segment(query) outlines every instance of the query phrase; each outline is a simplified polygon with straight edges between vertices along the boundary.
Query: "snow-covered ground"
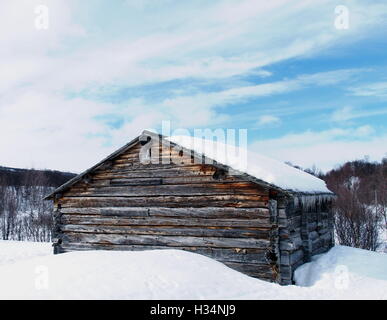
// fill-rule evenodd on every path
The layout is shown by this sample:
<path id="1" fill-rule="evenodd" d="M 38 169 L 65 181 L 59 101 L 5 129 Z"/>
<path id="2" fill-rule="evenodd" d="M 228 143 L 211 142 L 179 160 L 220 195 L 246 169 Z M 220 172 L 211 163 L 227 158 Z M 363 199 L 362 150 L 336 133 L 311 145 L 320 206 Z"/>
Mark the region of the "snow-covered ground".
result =
<path id="1" fill-rule="evenodd" d="M 334 247 L 329 253 L 316 257 L 313 261 L 300 267 L 296 272 L 297 286 L 281 286 L 252 278 L 235 271 L 216 261 L 197 254 L 176 250 L 161 250 L 137 252 L 100 251 L 78 252 L 69 253 L 53 256 L 50 244 L 0 241 L 0 299 L 20 298 L 25 299 L 387 299 L 387 255 L 363 250 L 339 246 Z"/>
<path id="2" fill-rule="evenodd" d="M 10 264 L 16 262 L 26 260 L 40 256 L 47 256 L 52 254 L 53 250 L 51 243 L 31 242 L 7 241 L 0 240 L 0 267 L 4 265 Z"/>

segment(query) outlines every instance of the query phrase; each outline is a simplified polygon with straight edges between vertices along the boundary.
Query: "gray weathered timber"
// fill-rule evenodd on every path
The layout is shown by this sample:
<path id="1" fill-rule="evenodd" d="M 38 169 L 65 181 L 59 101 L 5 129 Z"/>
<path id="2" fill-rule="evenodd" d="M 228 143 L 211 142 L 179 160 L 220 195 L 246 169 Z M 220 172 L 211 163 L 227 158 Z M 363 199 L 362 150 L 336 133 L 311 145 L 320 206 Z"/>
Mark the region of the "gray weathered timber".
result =
<path id="1" fill-rule="evenodd" d="M 144 235 L 100 234 L 90 234 L 75 232 L 62 232 L 63 240 L 70 242 L 104 243 L 111 244 L 123 244 L 128 245 L 132 244 L 153 245 L 164 245 L 169 247 L 186 246 L 232 248 L 269 248 L 270 244 L 270 240 L 249 238 L 233 238 L 211 237 L 174 236 L 162 236 Z"/>
<path id="2" fill-rule="evenodd" d="M 137 235 L 154 235 L 177 236 L 217 237 L 234 238 L 246 238 L 269 239 L 272 233 L 272 229 L 265 229 L 251 228 L 247 229 L 229 228 L 225 229 L 223 228 L 219 228 L 187 227 L 174 227 L 166 226 L 149 228 L 149 226 L 107 226 L 73 225 L 68 225 L 59 225 L 60 231 L 65 232 L 90 233 L 93 234 L 114 234 Z"/>
<path id="3" fill-rule="evenodd" d="M 231 182 L 226 184 L 221 183 L 195 184 L 165 185 L 160 184 L 158 185 L 135 186 L 131 185 L 125 186 L 100 186 L 84 188 L 86 187 L 73 188 L 65 194 L 68 196 L 90 196 L 94 195 L 104 197 L 102 196 L 108 197 L 112 196 L 117 197 L 127 197 L 150 196 L 169 196 L 173 195 L 180 196 L 203 196 L 212 194 L 217 195 L 244 194 L 249 194 L 256 195 L 260 192 L 250 184 L 252 183 L 237 183 Z M 261 196 L 261 200 L 268 200 L 268 196 Z"/>
<path id="4" fill-rule="evenodd" d="M 267 208 L 267 202 L 261 200 L 261 196 L 249 195 L 216 195 L 212 196 L 202 196 L 198 197 L 190 196 L 185 197 L 177 196 L 165 196 L 143 197 L 103 197 L 99 196 L 89 197 L 88 196 L 84 197 L 81 196 L 71 197 L 64 196 L 59 200 L 61 207 L 114 207 L 136 207 L 140 206 L 153 207 L 168 207 L 172 208 L 181 207 L 207 207 L 209 204 L 214 207 L 254 208 Z"/>
<path id="5" fill-rule="evenodd" d="M 222 262 L 250 263 L 264 265 L 267 261 L 265 249 L 240 249 L 218 248 L 188 247 L 174 247 L 174 249 L 189 251 L 207 256 Z M 170 248 L 164 246 L 142 245 L 118 245 L 104 244 L 82 243 L 73 243 L 62 245 L 62 249 L 66 252 L 76 251 L 97 250 L 121 250 L 139 251 L 150 250 L 166 250 Z"/>
<path id="6" fill-rule="evenodd" d="M 84 214 L 105 216 L 138 217 L 179 217 L 216 218 L 255 219 L 262 218 L 262 222 L 270 222 L 269 211 L 267 208 L 224 208 L 220 207 L 186 208 L 151 207 L 129 207 L 94 208 L 90 207 L 88 208 L 63 208 L 60 210 L 62 214 Z"/>
<path id="7" fill-rule="evenodd" d="M 59 224 L 71 224 L 94 225 L 112 225 L 131 226 L 142 225 L 151 227 L 154 226 L 186 226 L 209 227 L 220 227 L 251 228 L 255 227 L 266 228 L 271 228 L 272 226 L 266 218 L 254 219 L 211 219 L 211 220 L 204 218 L 183 218 L 185 219 L 177 218 L 161 217 L 155 218 L 151 217 L 147 218 L 139 218 L 105 217 L 94 215 L 87 215 L 65 214 L 60 217 Z"/>
<path id="8" fill-rule="evenodd" d="M 215 162 L 198 163 L 207 157 L 186 150 L 182 153 L 172 145 L 166 150 L 161 148 L 163 142 L 153 143 L 154 135 L 150 134 L 134 140 L 96 165 L 59 188 L 47 198 L 54 199 L 54 253 L 60 253 L 81 250 L 155 250 L 176 249 L 189 251 L 215 259 L 234 269 L 253 277 L 283 284 L 292 284 L 294 269 L 309 260 L 312 255 L 329 250 L 333 243 L 333 226 L 329 198 L 290 192 Z M 138 153 L 145 147 L 151 151 L 151 161 L 160 159 L 161 163 L 142 163 Z"/>

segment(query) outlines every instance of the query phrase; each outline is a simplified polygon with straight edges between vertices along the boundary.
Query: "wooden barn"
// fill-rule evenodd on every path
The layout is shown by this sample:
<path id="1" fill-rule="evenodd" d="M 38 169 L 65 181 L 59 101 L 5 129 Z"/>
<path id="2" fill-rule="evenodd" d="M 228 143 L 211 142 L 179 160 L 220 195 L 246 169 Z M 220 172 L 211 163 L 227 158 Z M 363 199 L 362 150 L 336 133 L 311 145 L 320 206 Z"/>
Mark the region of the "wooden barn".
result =
<path id="1" fill-rule="evenodd" d="M 79 250 L 131 250 L 176 249 L 187 250 L 213 258 L 234 269 L 256 278 L 283 284 L 292 284 L 294 270 L 302 264 L 309 261 L 312 255 L 326 252 L 333 244 L 333 228 L 331 206 L 333 195 L 322 180 L 295 168 L 263 156 L 247 152 L 247 166 L 240 166 L 232 153 L 229 149 L 221 156 L 221 144 L 214 143 L 216 150 L 187 137 L 164 137 L 145 130 L 141 135 L 94 166 L 57 189 L 45 199 L 53 199 L 55 220 L 54 237 L 54 253 L 61 253 Z"/>

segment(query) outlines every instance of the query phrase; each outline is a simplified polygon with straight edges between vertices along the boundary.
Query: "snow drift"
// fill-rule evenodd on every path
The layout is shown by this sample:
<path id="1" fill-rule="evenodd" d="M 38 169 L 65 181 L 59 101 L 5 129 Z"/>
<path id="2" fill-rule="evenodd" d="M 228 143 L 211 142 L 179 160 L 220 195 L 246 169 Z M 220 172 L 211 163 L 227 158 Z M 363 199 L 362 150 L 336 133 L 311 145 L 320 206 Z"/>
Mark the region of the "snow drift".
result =
<path id="1" fill-rule="evenodd" d="M 314 258 L 313 262 L 301 266 L 296 272 L 297 286 L 282 286 L 252 278 L 231 269 L 219 262 L 194 253 L 177 250 L 160 250 L 136 252 L 124 251 L 99 251 L 75 252 L 52 256 L 50 244 L 37 244 L 0 241 L 0 299 L 218 299 L 387 299 L 387 255 L 341 246 L 335 247 L 327 253 Z M 30 256 L 25 256 L 28 251 Z"/>

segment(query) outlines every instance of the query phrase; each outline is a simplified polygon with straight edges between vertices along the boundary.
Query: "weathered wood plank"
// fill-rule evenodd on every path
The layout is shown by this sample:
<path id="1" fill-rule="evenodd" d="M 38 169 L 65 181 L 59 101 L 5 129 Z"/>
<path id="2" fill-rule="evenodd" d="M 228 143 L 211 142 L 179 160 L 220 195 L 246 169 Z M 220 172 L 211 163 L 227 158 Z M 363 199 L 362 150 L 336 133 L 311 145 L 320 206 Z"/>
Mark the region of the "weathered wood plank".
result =
<path id="1" fill-rule="evenodd" d="M 266 264 L 262 264 L 242 263 L 228 262 L 224 262 L 225 265 L 233 269 L 246 274 L 250 276 L 255 277 L 262 279 L 272 280 L 274 276 L 273 275 L 273 271 L 270 265 Z"/>
<path id="2" fill-rule="evenodd" d="M 188 246 L 207 247 L 230 248 L 267 248 L 271 245 L 269 240 L 259 239 L 231 238 L 203 237 L 181 236 L 172 236 L 130 235 L 90 234 L 80 233 L 64 232 L 62 235 L 63 242 L 86 242 L 91 243 L 133 245 L 163 245 L 171 247 Z"/>
<path id="3" fill-rule="evenodd" d="M 287 240 L 281 240 L 280 243 L 280 250 L 288 250 L 292 251 L 297 249 L 301 247 L 303 243 L 300 235 L 298 234 L 291 234 L 289 239 Z"/>
<path id="4" fill-rule="evenodd" d="M 190 226 L 188 227 L 182 226 L 178 227 L 168 226 L 157 227 L 141 226 L 108 226 L 63 224 L 58 226 L 62 232 L 90 233 L 93 234 L 114 234 L 137 235 L 149 235 L 172 236 L 184 236 L 207 237 L 241 238 L 270 239 L 271 230 L 269 229 L 251 227 L 247 229 L 210 227 L 194 227 Z"/>
<path id="5" fill-rule="evenodd" d="M 61 208 L 60 211 L 63 214 L 83 214 L 88 215 L 111 216 L 121 216 L 134 218 L 135 217 L 149 217 L 149 208 L 139 207 L 96 207 L 98 208 L 88 207 L 79 208 L 75 207 L 70 207 L 68 208 Z"/>
<path id="6" fill-rule="evenodd" d="M 266 250 L 254 249 L 241 249 L 213 248 L 191 247 L 174 247 L 173 249 L 183 250 L 207 256 L 219 261 L 238 262 L 244 262 L 262 264 L 266 264 Z M 125 250 L 134 251 L 157 250 L 170 250 L 170 247 L 161 246 L 127 245 L 108 245 L 104 244 L 82 243 L 69 243 L 61 245 L 66 251 L 89 250 L 118 250 L 122 251 Z"/>
<path id="7" fill-rule="evenodd" d="M 132 178 L 128 177 L 122 178 L 110 178 L 110 185 L 123 186 L 135 186 L 158 185 L 162 184 L 165 185 L 170 185 L 193 184 L 200 184 L 204 185 L 211 184 L 209 187 L 214 184 L 219 184 L 219 180 L 214 179 L 212 175 L 208 175 L 204 176 L 188 176 L 178 177 L 142 178 Z M 230 176 L 220 180 L 224 183 L 232 185 L 234 183 L 244 183 L 245 181 L 241 179 L 237 179 Z M 106 181 L 104 180 L 96 180 L 99 181 Z"/>
<path id="8" fill-rule="evenodd" d="M 109 216 L 138 217 L 179 217 L 184 218 L 188 217 L 205 218 L 219 218 L 256 219 L 258 218 L 269 219 L 269 210 L 266 208 L 224 208 L 214 207 L 192 208 L 193 207 L 179 208 L 153 207 L 102 207 L 104 208 L 97 207 L 95 208 L 91 207 L 77 208 L 63 208 L 59 211 L 63 214 L 83 214 Z M 262 220 L 265 224 L 269 220 Z"/>
<path id="9" fill-rule="evenodd" d="M 191 196 L 184 197 L 180 196 L 165 196 L 143 197 L 91 197 L 71 197 L 65 196 L 59 200 L 59 202 L 63 208 L 68 207 L 136 207 L 141 206 L 154 207 L 158 207 L 162 206 L 167 207 L 206 207 L 210 204 L 214 207 L 226 207 L 249 208 L 255 208 L 259 207 L 263 208 L 267 207 L 267 201 L 262 201 L 260 196 L 250 195 L 225 195 L 223 196 L 215 195 L 213 196 L 203 196 L 199 197 Z"/>
<path id="10" fill-rule="evenodd" d="M 217 169 L 213 165 L 199 164 L 186 165 L 166 164 L 150 164 L 146 165 L 138 164 L 130 164 L 125 167 L 112 167 L 109 169 L 102 170 L 98 169 L 93 173 L 93 177 L 103 176 L 111 174 L 125 174 L 125 176 L 138 177 L 154 177 L 154 175 L 161 175 L 161 177 L 173 176 L 196 175 L 213 175 Z"/>
<path id="11" fill-rule="evenodd" d="M 291 251 L 284 251 L 284 249 L 281 253 L 280 260 L 281 265 L 292 265 L 296 263 L 301 259 L 303 259 L 303 250 L 301 249 L 297 249 L 299 250 Z"/>
<path id="12" fill-rule="evenodd" d="M 121 197 L 156 196 L 191 196 L 222 195 L 245 194 L 257 195 L 260 191 L 251 183 L 231 182 L 226 184 L 222 183 L 192 184 L 170 185 L 165 185 L 131 186 L 97 186 L 79 187 L 75 186 L 66 192 L 66 196 L 86 196 L 95 195 L 109 197 Z M 268 195 L 261 195 L 261 201 L 268 201 L 269 199 Z"/>
<path id="13" fill-rule="evenodd" d="M 118 217 L 113 218 L 109 217 L 103 217 L 92 215 L 85 215 L 65 214 L 61 216 L 61 224 L 101 225 L 124 226 L 134 226 L 138 225 L 149 226 L 186 226 L 209 227 L 229 227 L 246 228 L 253 227 L 272 228 L 268 218 L 250 219 L 222 219 L 192 218 L 187 218 L 183 219 L 177 218 L 158 217 L 138 218 L 134 219 L 132 218 Z"/>
<path id="14" fill-rule="evenodd" d="M 137 178 L 135 179 L 111 179 L 110 181 L 110 185 L 115 186 L 133 186 L 160 185 L 164 183 L 162 178 Z"/>

